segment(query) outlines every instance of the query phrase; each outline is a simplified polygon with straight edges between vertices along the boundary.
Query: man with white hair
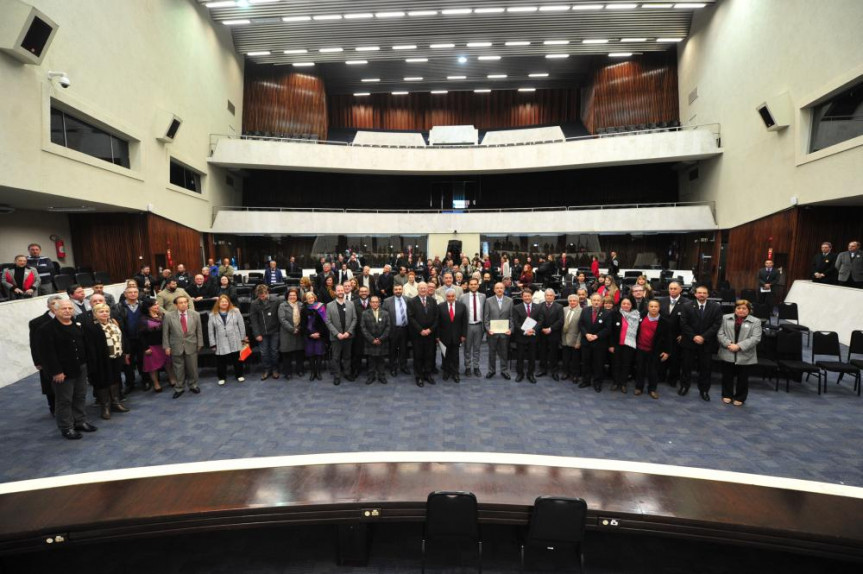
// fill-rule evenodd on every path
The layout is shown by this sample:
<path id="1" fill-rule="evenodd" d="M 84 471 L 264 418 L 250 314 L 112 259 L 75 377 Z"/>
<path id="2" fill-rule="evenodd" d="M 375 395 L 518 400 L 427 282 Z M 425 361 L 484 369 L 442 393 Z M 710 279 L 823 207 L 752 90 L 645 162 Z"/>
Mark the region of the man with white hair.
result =
<path id="1" fill-rule="evenodd" d="M 46 396 L 50 412 L 53 416 L 55 412 L 55 396 L 51 384 L 51 378 L 48 377 L 42 366 L 42 360 L 40 357 L 40 329 L 45 325 L 51 322 L 55 317 L 55 311 L 58 304 L 63 298 L 59 295 L 53 295 L 47 299 L 47 311 L 43 314 L 33 319 L 29 323 L 29 334 L 31 353 L 33 364 L 39 372 L 42 394 Z"/>
<path id="2" fill-rule="evenodd" d="M 467 330 L 467 310 L 464 304 L 456 300 L 456 293 L 454 289 L 450 288 L 445 291 L 445 301 L 438 305 L 439 316 L 436 337 L 437 342 L 442 345 L 443 358 L 442 362 L 443 380 L 447 381 L 451 376 L 455 382 L 459 384 L 459 346 L 465 341 Z"/>
<path id="3" fill-rule="evenodd" d="M 564 319 L 563 307 L 555 301 L 556 297 L 554 290 L 549 288 L 545 292 L 545 301 L 540 307 L 542 315 L 542 328 L 539 332 L 538 345 L 538 351 L 540 362 L 540 371 L 537 376 L 545 376 L 549 371 L 554 381 L 559 381 L 558 370 L 557 366 Z"/>
<path id="4" fill-rule="evenodd" d="M 418 286 L 418 295 L 408 303 L 410 330 L 412 339 L 414 358 L 414 373 L 417 386 L 423 387 L 424 383 L 435 384 L 435 380 L 431 376 L 435 360 L 435 334 L 438 328 L 439 312 L 433 293 L 429 293 L 428 285 L 422 281 Z M 401 291 L 401 285 L 396 288 Z"/>

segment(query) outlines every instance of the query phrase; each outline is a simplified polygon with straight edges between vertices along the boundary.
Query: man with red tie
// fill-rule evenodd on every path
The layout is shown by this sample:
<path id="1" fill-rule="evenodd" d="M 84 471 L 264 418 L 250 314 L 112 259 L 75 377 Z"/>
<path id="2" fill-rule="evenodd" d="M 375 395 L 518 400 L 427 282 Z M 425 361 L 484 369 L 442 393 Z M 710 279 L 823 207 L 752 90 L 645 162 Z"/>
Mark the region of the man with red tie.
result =
<path id="1" fill-rule="evenodd" d="M 466 341 L 464 351 L 465 376 L 473 375 L 478 377 L 482 375 L 479 366 L 479 360 L 484 328 L 483 323 L 483 313 L 486 299 L 486 295 L 479 292 L 479 281 L 473 277 L 469 282 L 468 287 L 469 291 L 462 296 L 460 301 L 467 308 L 467 324 Z"/>
<path id="2" fill-rule="evenodd" d="M 176 384 L 173 399 L 179 398 L 185 391 L 186 383 L 194 394 L 201 393 L 198 384 L 198 353 L 204 343 L 200 317 L 196 311 L 189 309 L 189 296 L 181 295 L 174 300 L 175 309 L 165 314 L 162 331 L 163 337 L 163 347 L 167 356 L 171 357 L 172 363 L 176 378 Z"/>
<path id="3" fill-rule="evenodd" d="M 527 379 L 535 385 L 536 379 L 534 374 L 537 345 L 537 334 L 543 326 L 543 313 L 540 305 L 532 303 L 532 290 L 526 286 L 522 292 L 522 305 L 515 305 L 512 312 L 514 332 L 517 348 L 517 371 L 516 382 L 522 381 L 525 377 L 524 361 L 526 355 L 528 360 L 527 369 Z M 522 329 L 527 318 L 533 319 L 535 325 L 528 329 Z"/>
<path id="4" fill-rule="evenodd" d="M 464 304 L 456 300 L 456 289 L 447 289 L 445 293 L 445 302 L 438 304 L 439 315 L 436 341 L 445 348 L 442 364 L 443 380 L 447 381 L 451 376 L 456 383 L 460 383 L 459 374 L 459 346 L 465 341 L 467 332 L 467 309 Z"/>
<path id="5" fill-rule="evenodd" d="M 582 357 L 583 378 L 578 388 L 594 387 L 595 392 L 601 392 L 603 375 L 603 368 L 608 345 L 607 341 L 611 330 L 610 311 L 604 309 L 602 305 L 602 296 L 595 292 L 590 299 L 590 307 L 583 310 L 578 322 L 579 331 L 582 335 L 582 343 L 581 347 Z"/>

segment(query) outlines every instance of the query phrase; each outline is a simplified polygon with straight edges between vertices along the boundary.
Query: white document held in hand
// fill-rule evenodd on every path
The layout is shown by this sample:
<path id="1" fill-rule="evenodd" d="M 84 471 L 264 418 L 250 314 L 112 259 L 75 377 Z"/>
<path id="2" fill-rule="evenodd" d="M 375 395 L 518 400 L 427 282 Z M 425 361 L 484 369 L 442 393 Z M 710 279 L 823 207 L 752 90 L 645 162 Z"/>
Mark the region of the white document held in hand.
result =
<path id="1" fill-rule="evenodd" d="M 537 321 L 530 317 L 527 317 L 521 327 L 522 332 L 526 332 L 532 329 L 534 329 L 537 324 Z"/>

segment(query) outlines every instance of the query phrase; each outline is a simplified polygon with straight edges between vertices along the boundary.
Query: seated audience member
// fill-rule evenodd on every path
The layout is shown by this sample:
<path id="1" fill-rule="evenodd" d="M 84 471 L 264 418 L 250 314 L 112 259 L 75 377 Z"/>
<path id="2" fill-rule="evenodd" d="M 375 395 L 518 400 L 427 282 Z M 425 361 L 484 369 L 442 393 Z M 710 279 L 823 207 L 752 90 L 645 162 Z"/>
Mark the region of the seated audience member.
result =
<path id="1" fill-rule="evenodd" d="M 139 324 L 139 335 L 143 349 L 143 371 L 149 377 L 149 381 L 145 381 L 143 387 L 145 392 L 150 390 L 151 386 L 156 393 L 163 392 L 159 379 L 159 371 L 164 369 L 167 373 L 170 385 L 176 388 L 176 378 L 171 362 L 162 345 L 163 338 L 162 334 L 163 318 L 163 313 L 157 301 L 148 298 L 142 304 L 142 318 Z"/>
<path id="2" fill-rule="evenodd" d="M 80 322 L 73 321 L 73 303 L 69 300 L 60 300 L 57 305 L 55 319 L 41 327 L 37 338 L 41 344 L 39 355 L 45 375 L 51 378 L 55 399 L 55 421 L 63 437 L 67 439 L 81 439 L 81 432 L 93 432 L 98 429 L 87 421 L 86 408 L 87 378 L 87 360 L 83 329 Z"/>
<path id="3" fill-rule="evenodd" d="M 190 273 L 186 271 L 184 264 L 178 264 L 176 269 L 176 273 L 175 278 L 179 287 L 185 290 L 192 284 L 193 278 Z"/>
<path id="4" fill-rule="evenodd" d="M 416 281 L 416 274 L 413 270 L 407 273 L 408 280 L 403 284 L 403 296 L 407 299 L 411 299 L 417 296 L 418 292 L 418 285 Z"/>
<path id="5" fill-rule="evenodd" d="M 568 306 L 564 311 L 564 319 L 561 334 L 562 360 L 562 374 L 560 379 L 564 381 L 570 379 L 575 383 L 581 371 L 580 361 L 581 357 L 581 335 L 578 326 L 582 311 L 579 301 L 579 296 L 575 294 L 570 294 L 567 299 Z"/>
<path id="6" fill-rule="evenodd" d="M 212 295 L 217 298 L 222 295 L 227 295 L 234 305 L 238 305 L 238 297 L 236 287 L 231 282 L 230 278 L 224 275 L 219 277 L 219 287 Z"/>
<path id="7" fill-rule="evenodd" d="M 14 266 L 2 270 L 2 284 L 6 291 L 10 299 L 30 298 L 39 294 L 39 289 L 41 282 L 40 276 L 37 272 L 36 268 L 28 266 L 28 258 L 23 255 L 15 255 Z"/>
<path id="8" fill-rule="evenodd" d="M 207 266 L 206 266 L 209 271 L 209 275 L 215 278 L 218 278 L 219 265 L 215 263 L 214 258 L 208 258 L 207 262 Z M 207 275 L 205 273 L 205 278 Z"/>
<path id="9" fill-rule="evenodd" d="M 322 271 L 318 273 L 316 277 L 317 286 L 317 292 L 323 295 L 325 288 L 328 279 L 332 278 L 332 284 L 335 285 L 336 277 L 329 262 L 324 262 L 323 265 Z"/>
<path id="10" fill-rule="evenodd" d="M 467 256 L 463 256 L 461 259 L 461 263 L 456 267 L 456 271 L 460 271 L 464 276 L 470 276 L 473 272 L 475 268 L 471 263 Z"/>
<path id="11" fill-rule="evenodd" d="M 197 394 L 201 392 L 198 382 L 198 354 L 204 343 L 202 325 L 199 313 L 189 308 L 190 302 L 188 296 L 182 295 L 175 299 L 175 309 L 166 313 L 163 322 L 163 347 L 170 358 L 176 377 L 176 382 L 173 399 L 179 398 L 184 392 L 187 385 L 192 393 Z"/>
<path id="12" fill-rule="evenodd" d="M 504 290 L 504 295 L 507 297 L 512 297 L 516 291 L 513 285 L 513 281 L 511 277 L 504 277 L 501 283 L 502 283 Z"/>
<path id="13" fill-rule="evenodd" d="M 634 284 L 630 290 L 630 294 L 628 297 L 632 305 L 632 309 L 638 312 L 643 316 L 647 314 L 647 307 L 649 299 L 646 295 L 645 289 L 643 285 Z"/>
<path id="14" fill-rule="evenodd" d="M 717 334 L 717 338 L 719 345 L 719 357 L 722 362 L 722 401 L 726 404 L 732 403 L 736 406 L 743 406 L 748 396 L 748 379 L 752 366 L 758 363 L 756 348 L 762 337 L 761 320 L 751 316 L 751 304 L 746 300 L 738 300 L 735 304 L 735 312 L 724 316 Z"/>
<path id="15" fill-rule="evenodd" d="M 523 289 L 530 286 L 535 281 L 535 277 L 532 268 L 530 264 L 526 263 L 520 276 L 516 284 L 520 289 Z"/>
<path id="16" fill-rule="evenodd" d="M 309 362 L 310 372 L 310 381 L 322 380 L 322 361 L 327 352 L 328 330 L 326 323 L 326 309 L 324 305 L 317 301 L 314 292 L 310 291 L 305 294 L 306 303 L 301 312 L 301 330 L 304 340 L 305 354 Z"/>
<path id="17" fill-rule="evenodd" d="M 121 374 L 129 352 L 128 344 L 117 321 L 111 318 L 111 311 L 108 305 L 102 302 L 94 304 L 92 311 L 93 320 L 82 321 L 87 355 L 87 374 L 89 382 L 93 386 L 100 405 L 102 419 L 109 420 L 112 412 L 129 412 L 128 408 L 121 403 Z"/>
<path id="18" fill-rule="evenodd" d="M 222 264 L 218 267 L 217 272 L 218 276 L 220 277 L 227 276 L 232 282 L 233 276 L 236 270 L 232 267 L 230 263 L 230 259 L 226 257 L 222 259 Z"/>
<path id="19" fill-rule="evenodd" d="M 42 255 L 40 245 L 36 243 L 31 243 L 28 247 L 27 265 L 35 270 L 40 280 L 38 294 L 44 295 L 54 293 L 53 279 L 55 274 L 55 266 L 51 259 Z"/>
<path id="20" fill-rule="evenodd" d="M 298 377 L 304 376 L 303 366 L 304 362 L 303 354 L 305 342 L 301 333 L 302 329 L 301 318 L 302 305 L 299 300 L 299 289 L 291 288 L 286 291 L 285 301 L 280 304 L 278 310 L 278 315 L 280 326 L 279 349 L 281 357 L 282 371 L 286 380 L 290 380 L 295 372 Z M 296 370 L 292 366 L 292 361 L 296 365 Z"/>
<path id="21" fill-rule="evenodd" d="M 72 284 L 67 289 L 67 294 L 73 305 L 73 316 L 77 317 L 77 316 L 89 311 L 89 305 L 86 299 L 86 294 L 84 288 L 77 284 Z"/>
<path id="22" fill-rule="evenodd" d="M 638 333 L 636 349 L 636 374 L 634 395 L 638 396 L 643 393 L 645 377 L 648 382 L 648 393 L 651 398 L 656 399 L 660 398 L 657 391 L 659 364 L 668 360 L 670 353 L 671 338 L 670 321 L 660 313 L 661 303 L 656 300 L 650 300 L 647 313 L 642 319 Z"/>
<path id="23" fill-rule="evenodd" d="M 633 308 L 631 299 L 622 299 L 618 310 L 612 312 L 610 319 L 611 323 L 611 332 L 608 351 L 612 354 L 612 365 L 613 383 L 611 388 L 612 392 L 618 390 L 625 394 L 627 390 L 626 383 L 635 358 L 637 342 L 637 335 L 641 318 L 640 312 Z"/>
<path id="24" fill-rule="evenodd" d="M 215 298 L 215 291 L 210 283 L 207 282 L 203 274 L 199 274 L 194 277 L 194 282 L 188 287 L 187 292 L 194 302 Z"/>
<path id="25" fill-rule="evenodd" d="M 179 297 L 189 297 L 188 293 L 183 289 L 179 287 L 176 280 L 171 277 L 164 286 L 166 287 L 159 291 L 157 298 L 160 308 L 166 313 L 171 312 L 175 306 L 175 300 Z"/>
<path id="26" fill-rule="evenodd" d="M 155 289 L 157 283 L 156 279 L 152 275 L 150 266 L 145 264 L 141 268 L 139 273 L 133 277 L 138 286 L 140 297 L 145 298 L 154 295 Z"/>
<path id="27" fill-rule="evenodd" d="M 267 380 L 271 375 L 273 379 L 279 379 L 279 335 L 281 327 L 278 316 L 279 300 L 270 298 L 269 290 L 266 285 L 258 285 L 255 290 L 255 300 L 251 302 L 249 313 L 252 337 L 259 343 L 261 354 L 261 363 L 263 371 L 261 380 Z"/>
<path id="28" fill-rule="evenodd" d="M 861 254 L 859 249 L 860 245 L 858 241 L 851 241 L 848 246 L 848 250 L 839 254 L 836 259 L 837 276 L 839 285 L 845 285 L 850 287 L 863 288 L 863 254 Z"/>
<path id="29" fill-rule="evenodd" d="M 208 320 L 208 332 L 210 345 L 216 356 L 218 385 L 223 386 L 226 381 L 228 363 L 233 365 L 234 376 L 238 382 L 244 382 L 243 369 L 243 363 L 240 359 L 240 352 L 245 344 L 248 344 L 244 320 L 239 310 L 233 304 L 228 296 L 222 295 L 218 299 L 210 313 Z"/>
<path id="30" fill-rule="evenodd" d="M 611 274 L 605 276 L 604 284 L 599 287 L 597 291 L 603 298 L 607 296 L 611 297 L 615 306 L 619 304 L 621 297 L 620 291 L 616 284 L 615 280 Z"/>
<path id="31" fill-rule="evenodd" d="M 55 319 L 57 306 L 63 297 L 59 295 L 53 295 L 47 299 L 47 311 L 43 314 L 33 319 L 29 323 L 29 337 L 32 361 L 35 368 L 39 371 L 42 394 L 46 396 L 49 410 L 53 416 L 55 412 L 55 398 L 51 383 L 51 379 L 43 368 L 40 356 L 42 348 L 42 343 L 40 339 L 40 329 Z"/>
<path id="32" fill-rule="evenodd" d="M 398 284 L 403 286 L 408 281 L 407 268 L 404 266 L 400 266 L 398 269 L 398 273 L 393 277 L 393 281 L 394 285 Z"/>
<path id="33" fill-rule="evenodd" d="M 653 298 L 653 289 L 648 279 L 645 275 L 639 275 L 636 281 L 635 285 L 642 286 L 644 289 L 645 296 L 648 301 Z"/>
<path id="34" fill-rule="evenodd" d="M 98 294 L 103 296 L 106 303 L 111 307 L 115 306 L 116 302 L 114 296 L 104 291 L 104 283 L 96 282 L 93 287 L 93 293 L 86 299 L 91 300 L 92 295 Z"/>
<path id="35" fill-rule="evenodd" d="M 602 391 L 603 371 L 611 328 L 611 311 L 603 306 L 603 297 L 595 292 L 590 298 L 590 307 L 583 309 L 578 325 L 582 338 L 581 352 L 582 356 L 582 381 L 578 388 L 586 388 L 592 386 L 597 393 Z"/>
<path id="36" fill-rule="evenodd" d="M 835 266 L 837 255 L 832 250 L 832 245 L 829 241 L 821 244 L 821 252 L 814 257 L 811 272 L 812 281 L 818 283 L 833 284 L 837 284 L 838 271 Z"/>
<path id="37" fill-rule="evenodd" d="M 380 299 L 376 296 L 372 296 L 369 301 L 369 308 L 363 311 L 360 316 L 361 324 L 361 336 L 364 340 L 365 346 L 364 350 L 369 359 L 369 371 L 365 384 L 370 385 L 376 380 L 383 384 L 387 384 L 385 365 L 385 357 L 389 355 L 389 338 L 391 326 L 389 313 L 380 308 Z"/>
<path id="38" fill-rule="evenodd" d="M 276 260 L 270 260 L 267 268 L 264 272 L 264 276 L 263 280 L 264 284 L 269 286 L 281 284 L 286 281 L 281 269 L 279 269 Z"/>
<path id="39" fill-rule="evenodd" d="M 457 286 L 461 288 L 463 293 L 466 287 L 465 277 L 459 270 L 454 274 L 453 281 L 453 286 Z"/>
<path id="40" fill-rule="evenodd" d="M 486 253 L 483 257 L 481 266 L 484 272 L 485 271 L 491 271 L 492 265 L 492 263 L 489 254 Z"/>

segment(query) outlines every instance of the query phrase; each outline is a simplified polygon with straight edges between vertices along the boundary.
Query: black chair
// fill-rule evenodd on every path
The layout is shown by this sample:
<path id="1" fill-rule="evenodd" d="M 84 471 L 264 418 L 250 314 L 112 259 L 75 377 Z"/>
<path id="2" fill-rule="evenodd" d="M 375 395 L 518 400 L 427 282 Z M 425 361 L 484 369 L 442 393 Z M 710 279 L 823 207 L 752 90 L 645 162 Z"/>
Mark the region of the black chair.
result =
<path id="1" fill-rule="evenodd" d="M 741 292 L 740 298 L 748 301 L 754 305 L 758 298 L 756 291 L 753 289 L 742 289 Z"/>
<path id="2" fill-rule="evenodd" d="M 788 302 L 783 302 L 778 305 L 778 317 L 780 325 L 785 328 L 799 331 L 807 334 L 807 345 L 809 345 L 811 341 L 811 332 L 809 328 L 799 323 L 798 314 L 798 308 L 796 303 Z M 792 323 L 788 321 L 795 321 Z"/>
<path id="3" fill-rule="evenodd" d="M 543 546 L 546 550 L 555 551 L 561 546 L 572 548 L 578 558 L 579 572 L 584 572 L 584 560 L 582 548 L 586 524 L 587 510 L 587 504 L 583 499 L 551 496 L 541 496 L 536 498 L 526 534 L 521 545 L 521 572 L 525 567 L 525 551 L 527 546 Z"/>
<path id="4" fill-rule="evenodd" d="M 762 321 L 762 326 L 769 325 L 771 320 L 771 311 L 769 306 L 765 303 L 753 303 L 753 311 L 752 315 Z"/>
<path id="5" fill-rule="evenodd" d="M 94 273 L 94 278 L 96 283 L 100 283 L 104 285 L 110 284 L 112 282 L 111 275 L 107 272 L 103 271 L 99 271 Z"/>
<path id="6" fill-rule="evenodd" d="M 260 272 L 249 272 L 248 274 L 247 283 L 250 284 L 255 285 L 263 283 L 264 275 Z"/>
<path id="7" fill-rule="evenodd" d="M 67 266 L 65 266 L 60 268 L 60 274 L 64 274 L 69 275 L 74 277 L 74 276 L 77 272 L 77 270 L 73 267 Z"/>
<path id="8" fill-rule="evenodd" d="M 756 348 L 757 363 L 756 367 L 762 376 L 762 381 L 765 376 L 770 380 L 775 379 L 775 386 L 774 390 L 778 392 L 779 384 L 778 372 L 779 368 L 777 360 L 778 358 L 778 349 L 777 332 L 773 330 L 763 330 L 761 339 Z"/>
<path id="9" fill-rule="evenodd" d="M 827 373 L 830 372 L 840 373 L 836 383 L 839 384 L 845 374 L 849 374 L 855 377 L 855 382 L 854 387 L 859 397 L 861 393 L 861 386 L 860 382 L 861 378 L 860 369 L 857 365 L 841 362 L 840 345 L 839 347 L 838 333 L 830 331 L 816 331 L 813 336 L 812 345 L 812 353 L 815 364 L 822 370 L 824 377 L 824 392 L 827 393 Z M 817 355 L 836 357 L 838 361 L 818 360 L 814 360 Z"/>
<path id="10" fill-rule="evenodd" d="M 857 354 L 863 354 L 863 330 L 856 330 L 852 332 L 849 348 L 848 359 L 849 363 L 863 369 L 863 359 L 852 359 L 850 355 Z"/>
<path id="11" fill-rule="evenodd" d="M 89 287 L 93 287 L 95 283 L 93 277 L 90 273 L 84 272 L 80 272 L 75 274 L 75 282 L 85 288 Z"/>
<path id="12" fill-rule="evenodd" d="M 467 540 L 477 543 L 478 553 L 478 571 L 482 573 L 482 540 L 478 520 L 478 506 L 476 497 L 472 492 L 458 491 L 438 491 L 428 494 L 426 509 L 426 517 L 421 547 L 422 555 L 422 561 L 421 572 L 425 572 L 425 563 L 427 540 L 434 539 Z"/>
<path id="13" fill-rule="evenodd" d="M 820 368 L 810 362 L 802 361 L 802 332 L 782 329 L 777 335 L 777 363 L 780 373 L 785 374 L 786 384 L 786 392 L 789 392 L 791 374 L 799 376 L 801 380 L 804 373 L 807 381 L 812 374 L 818 378 L 818 394 L 821 395 L 822 377 Z"/>
<path id="14" fill-rule="evenodd" d="M 75 277 L 72 275 L 64 274 L 60 274 L 54 276 L 53 280 L 54 286 L 57 292 L 66 292 L 69 286 L 76 283 Z"/>

